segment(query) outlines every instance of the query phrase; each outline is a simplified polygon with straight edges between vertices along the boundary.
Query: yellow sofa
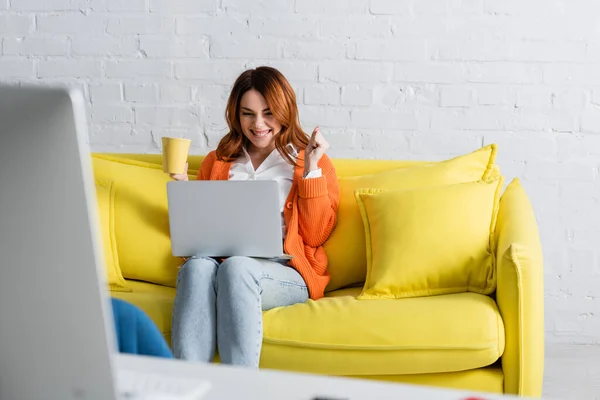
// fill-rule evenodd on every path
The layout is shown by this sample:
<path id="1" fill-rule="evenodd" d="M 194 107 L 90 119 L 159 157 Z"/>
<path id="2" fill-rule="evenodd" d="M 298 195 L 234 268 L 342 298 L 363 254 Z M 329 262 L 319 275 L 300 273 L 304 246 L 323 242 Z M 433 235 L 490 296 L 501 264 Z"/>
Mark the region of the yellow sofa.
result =
<path id="1" fill-rule="evenodd" d="M 356 300 L 362 288 L 360 284 L 327 292 L 325 298 L 296 306 L 273 309 L 264 313 L 264 335 L 261 368 L 266 368 L 438 386 L 540 397 L 544 359 L 543 294 L 541 249 L 534 214 L 525 193 L 516 179 L 509 185 L 511 192 L 501 197 L 494 238 L 496 290 L 490 296 L 470 292 L 393 300 Z M 167 279 L 145 278 L 143 264 L 136 269 L 122 268 L 127 287 L 125 291 L 112 291 L 111 295 L 138 305 L 153 319 L 168 341 L 171 337 L 171 315 L 175 290 L 176 265 L 170 260 L 166 262 Z M 144 239 L 164 229 L 168 222 L 163 218 L 155 224 L 155 233 L 126 225 L 115 237 L 119 257 L 125 265 L 148 262 L 141 254 L 130 254 L 132 246 L 144 246 Z M 415 161 L 394 161 L 333 159 L 339 177 L 359 176 L 423 164 Z M 160 168 L 162 156 L 145 154 L 112 154 L 95 156 L 138 162 Z M 165 197 L 146 199 L 139 197 L 139 206 L 126 212 L 145 215 L 166 201 Z M 95 164 L 96 175 L 108 180 L 113 173 Z M 194 155 L 190 159 L 190 171 L 197 170 L 203 157 Z M 147 248 L 150 256 L 155 249 Z M 126 218 L 117 214 L 116 219 Z"/>

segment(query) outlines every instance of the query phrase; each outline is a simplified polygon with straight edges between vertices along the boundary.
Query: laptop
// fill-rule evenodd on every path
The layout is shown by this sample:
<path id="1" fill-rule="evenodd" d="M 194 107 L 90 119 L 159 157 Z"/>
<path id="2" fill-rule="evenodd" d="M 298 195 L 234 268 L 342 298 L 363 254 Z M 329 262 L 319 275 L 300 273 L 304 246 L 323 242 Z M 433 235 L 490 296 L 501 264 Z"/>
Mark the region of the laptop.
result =
<path id="1" fill-rule="evenodd" d="M 84 100 L 80 93 L 61 88 L 0 86 L 0 398 L 4 400 L 37 399 L 77 399 L 100 400 L 164 398 L 199 399 L 209 390 L 209 382 L 201 379 L 183 380 L 168 375 L 148 376 L 141 372 L 128 370 L 116 370 L 113 363 L 117 353 L 112 314 L 106 289 L 101 235 L 85 118 Z M 159 389 L 171 385 L 171 390 Z"/>
<path id="2" fill-rule="evenodd" d="M 197 256 L 221 257 L 240 256 L 285 260 L 291 257 L 283 254 L 282 224 L 279 203 L 278 183 L 272 179 L 260 181 L 172 181 L 167 184 L 168 206 L 172 252 L 174 256 L 186 257 Z"/>

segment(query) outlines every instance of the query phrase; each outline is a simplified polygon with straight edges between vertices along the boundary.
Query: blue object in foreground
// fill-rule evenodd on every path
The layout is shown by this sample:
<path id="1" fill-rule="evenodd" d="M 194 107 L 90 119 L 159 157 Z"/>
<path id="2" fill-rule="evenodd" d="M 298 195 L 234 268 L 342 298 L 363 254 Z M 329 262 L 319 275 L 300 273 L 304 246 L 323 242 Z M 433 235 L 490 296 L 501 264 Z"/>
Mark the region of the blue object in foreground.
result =
<path id="1" fill-rule="evenodd" d="M 112 298 L 112 307 L 114 318 L 114 322 L 118 345 L 118 349 L 120 353 L 134 354 L 169 358 L 173 357 L 168 345 L 152 320 L 139 308 L 129 303 L 118 299 Z"/>

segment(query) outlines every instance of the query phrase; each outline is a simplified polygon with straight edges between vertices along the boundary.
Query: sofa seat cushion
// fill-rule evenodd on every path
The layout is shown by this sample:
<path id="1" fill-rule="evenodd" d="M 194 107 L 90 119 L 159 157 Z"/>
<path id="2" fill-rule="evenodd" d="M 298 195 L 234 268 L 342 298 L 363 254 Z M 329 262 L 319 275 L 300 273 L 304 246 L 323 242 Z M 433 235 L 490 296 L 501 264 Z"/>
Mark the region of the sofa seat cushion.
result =
<path id="1" fill-rule="evenodd" d="M 171 326 L 172 312 L 175 295 L 175 290 L 174 288 L 143 282 L 130 280 L 126 280 L 128 286 L 132 292 L 111 292 L 110 295 L 114 297 L 128 302 L 138 307 L 142 310 L 151 318 L 167 341 L 170 345 L 171 339 Z"/>
<path id="2" fill-rule="evenodd" d="M 356 300 L 362 288 L 350 288 L 329 293 L 327 298 L 270 310 L 263 314 L 264 326 L 263 350 L 261 356 L 261 367 L 335 375 L 378 375 L 436 373 L 461 371 L 484 367 L 492 364 L 500 358 L 504 349 L 504 326 L 495 302 L 489 296 L 473 293 L 464 293 L 402 299 L 368 300 Z"/>

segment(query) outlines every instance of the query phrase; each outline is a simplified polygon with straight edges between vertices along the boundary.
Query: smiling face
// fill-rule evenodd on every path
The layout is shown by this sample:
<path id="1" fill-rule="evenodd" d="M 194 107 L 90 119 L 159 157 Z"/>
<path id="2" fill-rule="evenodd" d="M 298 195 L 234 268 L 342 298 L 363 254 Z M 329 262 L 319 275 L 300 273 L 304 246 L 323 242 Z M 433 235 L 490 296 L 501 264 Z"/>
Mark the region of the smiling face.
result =
<path id="1" fill-rule="evenodd" d="M 268 153 L 275 149 L 275 137 L 280 133 L 282 126 L 273 115 L 263 95 L 254 89 L 249 89 L 242 97 L 240 103 L 240 124 L 244 135 L 251 143 L 249 151 L 251 150 Z"/>

